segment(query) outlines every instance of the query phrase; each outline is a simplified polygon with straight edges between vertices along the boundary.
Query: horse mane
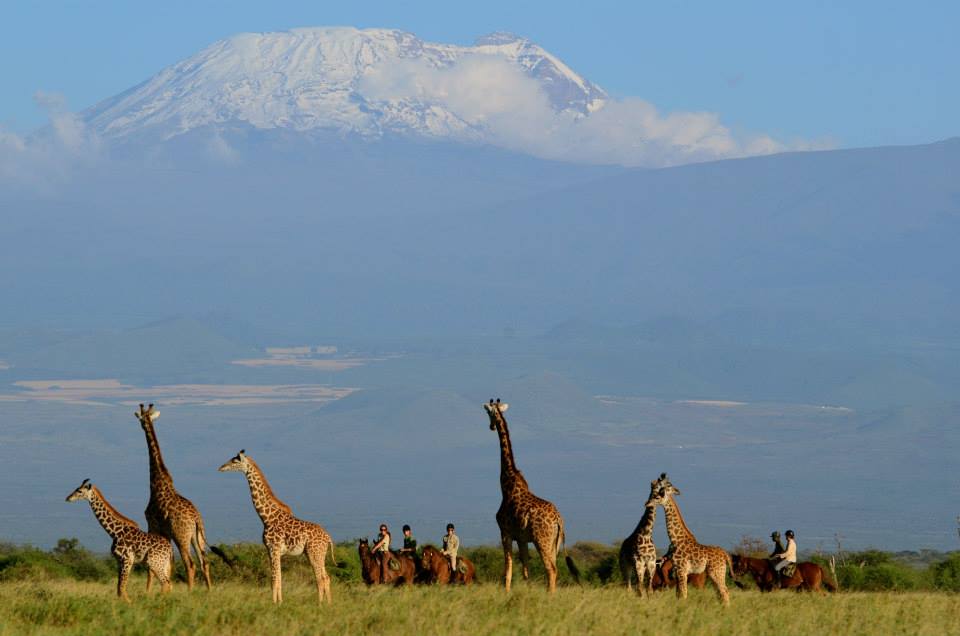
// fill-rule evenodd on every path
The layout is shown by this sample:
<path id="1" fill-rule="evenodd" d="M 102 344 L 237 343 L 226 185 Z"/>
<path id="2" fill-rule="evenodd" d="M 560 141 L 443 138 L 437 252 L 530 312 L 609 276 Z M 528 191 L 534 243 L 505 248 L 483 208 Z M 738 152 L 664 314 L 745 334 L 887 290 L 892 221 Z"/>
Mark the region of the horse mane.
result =
<path id="1" fill-rule="evenodd" d="M 105 498 L 100 490 L 97 486 L 93 486 L 94 490 L 103 504 L 112 515 L 118 518 L 122 522 L 135 527 L 139 528 L 139 525 L 134 521 L 122 514 Z"/>
<path id="2" fill-rule="evenodd" d="M 261 480 L 266 495 L 271 498 L 276 505 L 287 513 L 292 515 L 292 509 L 275 495 L 268 481 L 265 477 L 263 472 L 255 461 L 251 457 L 247 456 L 246 458 L 257 472 Z"/>

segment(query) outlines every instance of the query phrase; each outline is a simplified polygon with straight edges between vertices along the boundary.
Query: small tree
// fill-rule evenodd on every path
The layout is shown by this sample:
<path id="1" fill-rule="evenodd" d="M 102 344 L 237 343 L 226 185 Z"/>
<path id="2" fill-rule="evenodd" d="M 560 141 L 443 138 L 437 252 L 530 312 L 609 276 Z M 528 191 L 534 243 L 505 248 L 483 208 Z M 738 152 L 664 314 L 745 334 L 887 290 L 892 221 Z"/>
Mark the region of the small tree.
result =
<path id="1" fill-rule="evenodd" d="M 746 557 L 763 558 L 768 555 L 769 549 L 767 542 L 762 539 L 748 535 L 742 535 L 738 543 L 734 545 L 731 551 L 735 554 Z"/>

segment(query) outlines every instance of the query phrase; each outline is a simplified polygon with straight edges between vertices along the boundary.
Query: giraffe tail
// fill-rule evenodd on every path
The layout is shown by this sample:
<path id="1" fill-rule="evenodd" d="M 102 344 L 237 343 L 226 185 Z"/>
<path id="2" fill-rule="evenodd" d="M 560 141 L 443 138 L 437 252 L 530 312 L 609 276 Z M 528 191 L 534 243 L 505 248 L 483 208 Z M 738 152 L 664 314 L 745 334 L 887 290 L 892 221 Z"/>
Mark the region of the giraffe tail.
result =
<path id="1" fill-rule="evenodd" d="M 580 572 L 573 559 L 566 551 L 565 542 L 565 532 L 562 521 L 558 525 L 558 532 L 556 549 L 558 554 L 562 550 L 564 555 L 564 559 L 571 576 L 578 585 L 581 585 Z"/>
<path id="2" fill-rule="evenodd" d="M 338 568 L 342 566 L 337 562 L 335 552 L 335 545 L 331 537 L 329 541 L 329 552 L 332 563 L 334 568 Z"/>

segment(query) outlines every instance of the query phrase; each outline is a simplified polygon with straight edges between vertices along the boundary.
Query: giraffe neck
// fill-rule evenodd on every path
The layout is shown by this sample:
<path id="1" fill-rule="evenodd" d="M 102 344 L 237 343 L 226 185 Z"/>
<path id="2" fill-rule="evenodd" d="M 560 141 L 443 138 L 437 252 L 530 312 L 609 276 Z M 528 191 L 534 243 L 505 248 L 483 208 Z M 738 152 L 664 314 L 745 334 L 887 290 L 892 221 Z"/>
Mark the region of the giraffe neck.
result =
<path id="1" fill-rule="evenodd" d="M 160 449 L 152 422 L 148 420 L 143 425 L 148 449 L 149 459 L 149 465 L 150 483 L 152 491 L 168 487 L 173 488 L 173 480 L 163 461 L 162 455 Z"/>
<path id="2" fill-rule="evenodd" d="M 498 435 L 500 444 L 501 466 L 500 482 L 504 495 L 515 492 L 517 488 L 528 489 L 525 479 L 520 471 L 516 466 L 506 421 L 501 414 L 500 419 L 500 423 L 496 428 Z"/>
<path id="3" fill-rule="evenodd" d="M 663 504 L 668 535 L 671 541 L 674 545 L 679 546 L 683 544 L 696 543 L 696 538 L 686 525 L 678 506 L 672 496 L 667 498 Z"/>
<path id="4" fill-rule="evenodd" d="M 256 463 L 248 457 L 250 467 L 245 472 L 251 494 L 253 504 L 258 514 L 266 526 L 279 516 L 292 514 L 291 509 L 274 495 L 266 479 Z"/>
<path id="5" fill-rule="evenodd" d="M 644 512 L 634 531 L 634 535 L 647 536 L 652 536 L 653 529 L 655 524 L 656 514 L 656 506 L 646 505 Z"/>
<path id="6" fill-rule="evenodd" d="M 92 510 L 99 523 L 110 536 L 115 539 L 120 531 L 125 528 L 132 527 L 140 528 L 135 522 L 119 513 L 104 497 L 98 488 L 94 486 L 92 495 L 88 500 Z"/>

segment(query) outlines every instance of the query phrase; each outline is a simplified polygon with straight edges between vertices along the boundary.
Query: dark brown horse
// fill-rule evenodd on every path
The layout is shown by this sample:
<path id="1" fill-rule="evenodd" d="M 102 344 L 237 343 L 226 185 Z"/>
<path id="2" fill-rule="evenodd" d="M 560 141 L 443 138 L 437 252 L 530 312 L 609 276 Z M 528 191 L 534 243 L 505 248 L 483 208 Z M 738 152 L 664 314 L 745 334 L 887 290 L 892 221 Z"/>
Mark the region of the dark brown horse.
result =
<path id="1" fill-rule="evenodd" d="M 362 578 L 367 585 L 382 584 L 392 584 L 396 585 L 405 584 L 409 586 L 413 585 L 416 572 L 416 566 L 414 561 L 410 556 L 390 552 L 390 558 L 399 563 L 399 569 L 395 570 L 388 565 L 387 569 L 386 580 L 383 580 L 383 570 L 381 564 L 380 557 L 373 555 L 370 549 L 368 539 L 359 539 L 358 548 L 361 564 Z"/>
<path id="2" fill-rule="evenodd" d="M 824 593 L 821 584 L 832 592 L 837 590 L 836 584 L 828 577 L 821 566 L 812 562 L 799 562 L 794 573 L 791 577 L 781 578 L 774 568 L 774 563 L 771 559 L 733 555 L 733 576 L 738 577 L 747 574 L 751 575 L 761 592 L 768 592 L 777 589 L 795 589 Z"/>
<path id="3" fill-rule="evenodd" d="M 475 566 L 467 557 L 458 556 L 458 571 L 461 563 L 465 566 L 466 572 L 456 572 L 452 578 L 449 558 L 434 546 L 428 545 L 423 548 L 421 560 L 422 570 L 425 574 L 424 580 L 429 583 L 438 583 L 442 584 L 455 583 L 461 583 L 467 585 L 473 583 L 475 576 Z"/>
<path id="4" fill-rule="evenodd" d="M 653 589 L 657 590 L 677 586 L 676 577 L 673 571 L 674 566 L 670 557 L 664 557 L 658 561 L 654 575 L 652 585 Z M 689 573 L 687 579 L 689 585 L 695 588 L 700 589 L 704 588 L 707 578 L 706 572 L 699 573 Z"/>

